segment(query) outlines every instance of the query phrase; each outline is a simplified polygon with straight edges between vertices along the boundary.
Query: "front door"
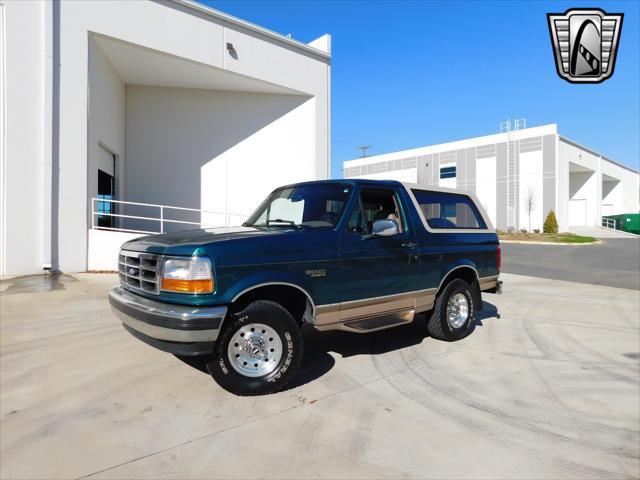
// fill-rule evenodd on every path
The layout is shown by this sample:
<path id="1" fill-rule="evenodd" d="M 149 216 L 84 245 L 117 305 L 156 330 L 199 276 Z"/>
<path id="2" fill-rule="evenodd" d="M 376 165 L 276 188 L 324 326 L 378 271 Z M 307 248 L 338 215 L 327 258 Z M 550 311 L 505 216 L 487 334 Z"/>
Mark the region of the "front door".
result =
<path id="1" fill-rule="evenodd" d="M 569 202 L 569 226 L 587 226 L 587 199 L 571 199 Z"/>
<path id="2" fill-rule="evenodd" d="M 399 322 L 413 320 L 419 266 L 416 256 L 415 233 L 402 209 L 397 190 L 390 188 L 363 188 L 355 194 L 360 195 L 348 214 L 346 228 L 342 233 L 340 242 L 341 282 L 341 295 L 340 316 L 343 323 L 384 317 L 393 323 L 394 317 Z M 371 236 L 373 222 L 384 219 L 391 219 L 397 222 L 400 233 L 390 236 Z"/>

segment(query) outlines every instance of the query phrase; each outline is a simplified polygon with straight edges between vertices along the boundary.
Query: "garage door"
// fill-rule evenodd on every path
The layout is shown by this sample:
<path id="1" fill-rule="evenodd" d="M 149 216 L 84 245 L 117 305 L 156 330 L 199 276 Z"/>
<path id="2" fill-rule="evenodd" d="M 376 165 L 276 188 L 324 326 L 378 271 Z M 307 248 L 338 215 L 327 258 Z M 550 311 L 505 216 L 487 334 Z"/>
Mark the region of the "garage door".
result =
<path id="1" fill-rule="evenodd" d="M 614 214 L 613 211 L 613 205 L 609 204 L 602 204 L 601 207 L 601 212 L 602 216 L 609 216 Z"/>
<path id="2" fill-rule="evenodd" d="M 569 226 L 587 226 L 586 218 L 587 216 L 587 203 L 586 199 L 575 199 L 569 201 Z"/>

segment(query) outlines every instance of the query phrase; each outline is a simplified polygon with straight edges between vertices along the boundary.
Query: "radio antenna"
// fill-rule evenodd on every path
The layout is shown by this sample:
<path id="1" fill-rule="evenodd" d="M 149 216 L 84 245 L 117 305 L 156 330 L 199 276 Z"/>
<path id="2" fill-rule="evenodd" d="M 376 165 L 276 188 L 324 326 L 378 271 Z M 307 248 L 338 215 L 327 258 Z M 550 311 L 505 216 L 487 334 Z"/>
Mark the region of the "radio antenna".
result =
<path id="1" fill-rule="evenodd" d="M 360 158 L 364 158 L 368 156 L 366 152 L 369 149 L 373 147 L 369 145 L 362 145 L 356 148 L 359 150 L 361 150 L 361 154 Z"/>

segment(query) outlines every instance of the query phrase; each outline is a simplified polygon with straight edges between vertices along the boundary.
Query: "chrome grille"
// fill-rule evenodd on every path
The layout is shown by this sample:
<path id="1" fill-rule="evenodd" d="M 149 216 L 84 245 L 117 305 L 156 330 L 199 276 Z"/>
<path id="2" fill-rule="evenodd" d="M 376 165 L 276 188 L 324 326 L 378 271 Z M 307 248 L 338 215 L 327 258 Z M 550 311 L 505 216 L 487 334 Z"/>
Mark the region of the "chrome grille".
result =
<path id="1" fill-rule="evenodd" d="M 159 255 L 122 250 L 119 252 L 119 275 L 121 284 L 129 288 L 155 294 L 159 294 L 159 280 L 161 264 L 161 256 Z"/>

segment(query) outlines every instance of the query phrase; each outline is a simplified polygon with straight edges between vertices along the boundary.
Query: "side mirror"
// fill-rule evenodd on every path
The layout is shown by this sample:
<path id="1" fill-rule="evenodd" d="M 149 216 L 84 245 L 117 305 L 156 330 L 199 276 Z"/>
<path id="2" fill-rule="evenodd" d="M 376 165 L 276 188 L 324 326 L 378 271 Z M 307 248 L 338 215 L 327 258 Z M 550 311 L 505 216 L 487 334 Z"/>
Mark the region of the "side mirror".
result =
<path id="1" fill-rule="evenodd" d="M 391 236 L 399 234 L 399 229 L 398 225 L 395 220 L 383 219 L 374 222 L 372 228 L 372 236 Z"/>

